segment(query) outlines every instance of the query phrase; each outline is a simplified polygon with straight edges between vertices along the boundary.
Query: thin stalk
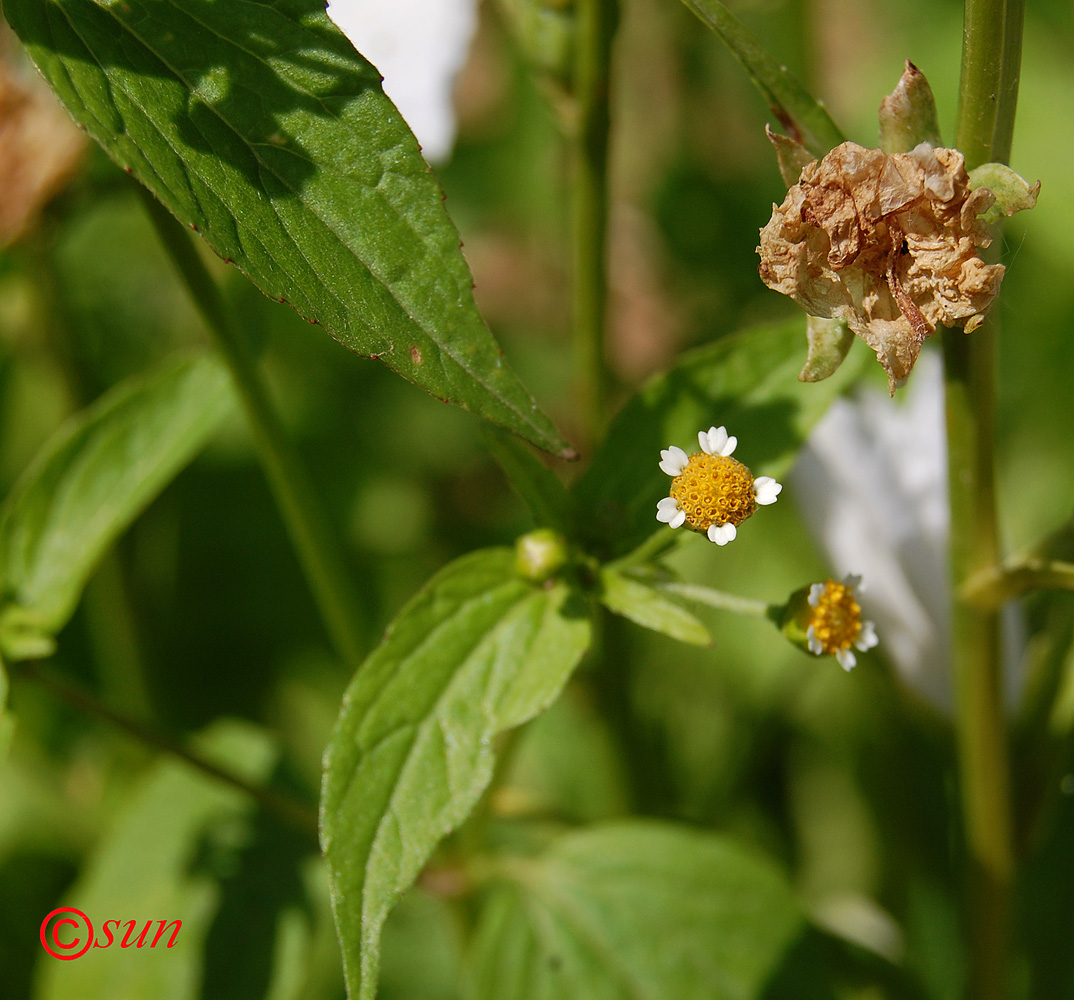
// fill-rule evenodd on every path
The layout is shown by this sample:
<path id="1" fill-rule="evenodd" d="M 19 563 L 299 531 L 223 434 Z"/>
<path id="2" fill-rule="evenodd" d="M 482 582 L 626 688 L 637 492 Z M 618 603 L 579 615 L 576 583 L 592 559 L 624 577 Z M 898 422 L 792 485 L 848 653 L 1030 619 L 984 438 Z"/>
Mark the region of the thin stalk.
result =
<path id="1" fill-rule="evenodd" d="M 967 996 L 973 1000 L 1001 1000 L 1008 995 L 1008 957 L 1014 860 L 1008 748 L 1002 697 L 1000 624 L 997 609 L 974 607 L 962 596 L 965 580 L 1000 564 L 993 448 L 995 424 L 996 326 L 991 318 L 971 335 L 949 330 L 943 332 L 951 521 L 951 567 L 956 597 L 953 618 L 953 656 L 957 695 L 956 721 L 962 809 L 967 855 L 966 929 L 970 939 Z M 957 143 L 971 168 L 985 162 L 1009 159 L 1018 86 L 1023 0 L 966 0 Z"/>
<path id="2" fill-rule="evenodd" d="M 316 810 L 278 790 L 255 785 L 243 778 L 211 762 L 172 737 L 163 734 L 105 705 L 83 688 L 37 662 L 27 661 L 11 665 L 12 677 L 34 682 L 54 697 L 83 714 L 96 718 L 126 733 L 145 745 L 175 757 L 216 779 L 237 788 L 253 798 L 269 813 L 291 828 L 317 841 L 318 822 Z"/>
<path id="3" fill-rule="evenodd" d="M 143 202 L 159 237 L 185 283 L 228 367 L 252 430 L 265 473 L 325 625 L 339 655 L 353 671 L 362 663 L 362 639 L 357 626 L 359 619 L 348 574 L 338 554 L 339 550 L 312 486 L 274 408 L 264 384 L 218 288 L 188 236 L 157 200 L 139 186 Z"/>
<path id="4" fill-rule="evenodd" d="M 610 379 L 605 357 L 607 281 L 608 153 L 610 126 L 610 65 L 612 41 L 618 20 L 618 0 L 578 0 L 574 91 L 577 115 L 573 137 L 573 290 L 574 360 L 579 389 L 580 412 L 590 439 L 596 439 L 602 431 Z"/>

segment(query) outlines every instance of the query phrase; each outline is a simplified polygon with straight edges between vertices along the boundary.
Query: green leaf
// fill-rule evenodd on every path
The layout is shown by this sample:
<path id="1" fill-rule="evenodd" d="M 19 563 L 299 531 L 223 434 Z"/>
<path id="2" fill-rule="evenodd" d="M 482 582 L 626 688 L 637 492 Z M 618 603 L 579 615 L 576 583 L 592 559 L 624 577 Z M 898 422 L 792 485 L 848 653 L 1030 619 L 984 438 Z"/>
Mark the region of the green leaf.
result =
<path id="1" fill-rule="evenodd" d="M 783 127 L 791 131 L 791 137 L 803 145 L 818 159 L 844 141 L 844 137 L 825 109 L 780 62 L 767 52 L 725 6 L 716 0 L 683 0 L 686 6 L 717 35 L 741 64 Z"/>
<path id="2" fill-rule="evenodd" d="M 759 996 L 769 976 L 803 927 L 802 914 L 785 879 L 771 861 L 725 837 L 664 823 L 632 820 L 601 826 L 563 836 L 545 855 L 504 865 L 515 884 L 496 891 L 484 908 L 477 931 L 471 1000 L 638 1000 L 642 998 L 674 998 L 678 1000 L 750 1000 Z"/>
<path id="3" fill-rule="evenodd" d="M 390 909 L 416 877 L 439 841 L 463 821 L 491 780 L 494 757 L 491 743 L 496 734 L 530 719 L 554 700 L 589 644 L 590 630 L 587 605 L 563 584 L 536 588 L 514 574 L 515 555 L 511 549 L 488 549 L 466 555 L 437 574 L 392 623 L 385 638 L 355 676 L 345 696 L 340 717 L 328 747 L 322 798 L 322 842 L 329 865 L 334 907 L 350 997 L 369 1000 L 375 995 L 380 931 Z"/>
<path id="4" fill-rule="evenodd" d="M 712 640 L 706 626 L 685 609 L 653 588 L 609 568 L 601 570 L 601 585 L 600 600 L 610 610 L 646 628 L 660 632 L 683 642 L 699 645 L 710 645 Z"/>
<path id="5" fill-rule="evenodd" d="M 537 524 L 566 532 L 570 527 L 569 497 L 566 489 L 557 477 L 518 439 L 487 423 L 484 427 L 485 442 L 491 454 L 504 473 L 513 489 L 526 504 Z"/>
<path id="6" fill-rule="evenodd" d="M 63 904 L 81 910 L 92 923 L 95 945 L 79 960 L 57 961 L 41 953 L 36 1000 L 64 1000 L 71 997 L 151 997 L 172 1000 L 197 1000 L 204 938 L 218 904 L 215 876 L 205 869 L 213 854 L 227 849 L 227 840 L 241 833 L 253 804 L 247 795 L 178 761 L 166 760 L 158 763 L 140 789 L 133 794 L 114 826 L 99 845 Z M 200 741 L 202 753 L 250 781 L 265 781 L 276 754 L 265 735 L 251 726 L 229 723 L 217 725 Z M 157 946 L 149 948 L 161 925 L 181 920 L 172 948 L 165 947 L 175 928 L 166 926 Z M 141 949 L 136 946 L 140 934 L 148 921 L 153 923 Z M 131 920 L 136 922 L 125 949 L 121 945 Z"/>
<path id="7" fill-rule="evenodd" d="M 407 125 L 382 91 L 379 74 L 326 17 L 324 0 L 271 0 L 255 3 L 226 0 L 50 0 L 8 4 L 7 16 L 45 77 L 73 115 L 123 168 L 131 172 L 184 223 L 198 230 L 218 255 L 233 262 L 269 296 L 285 301 L 356 353 L 376 358 L 429 392 L 495 421 L 551 452 L 570 450 L 507 365 L 472 299 L 472 275 L 460 251 L 459 236 L 442 203 L 443 194 Z"/>
<path id="8" fill-rule="evenodd" d="M 666 495 L 671 479 L 658 468 L 661 450 L 675 444 L 689 452 L 697 451 L 697 431 L 720 424 L 740 440 L 734 456 L 758 475 L 780 476 L 789 468 L 800 445 L 834 399 L 854 380 L 863 365 L 848 362 L 823 382 L 806 384 L 798 381 L 805 325 L 803 316 L 790 321 L 743 331 L 687 354 L 666 374 L 655 378 L 619 413 L 591 466 L 574 487 L 581 528 L 590 544 L 605 556 L 615 557 L 631 550 L 659 528 L 655 517 L 657 500 Z M 738 530 L 749 531 L 754 526 L 748 521 Z"/>
<path id="9" fill-rule="evenodd" d="M 212 358 L 174 362 L 151 376 L 129 379 L 74 418 L 53 437 L 21 479 L 0 510 L 0 591 L 8 604 L 2 612 L 3 638 L 19 649 L 8 649 L 8 656 L 32 655 L 34 637 L 45 642 L 67 622 L 99 557 L 176 474 L 200 451 L 231 409 L 232 401 L 227 374 Z"/>

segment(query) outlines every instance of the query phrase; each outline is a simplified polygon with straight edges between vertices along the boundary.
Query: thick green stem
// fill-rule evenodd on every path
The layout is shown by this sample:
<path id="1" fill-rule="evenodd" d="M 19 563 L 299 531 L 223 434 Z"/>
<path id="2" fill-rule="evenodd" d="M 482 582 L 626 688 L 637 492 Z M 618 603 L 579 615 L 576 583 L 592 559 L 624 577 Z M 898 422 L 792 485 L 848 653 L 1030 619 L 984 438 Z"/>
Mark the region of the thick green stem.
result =
<path id="1" fill-rule="evenodd" d="M 605 336 L 607 289 L 608 149 L 610 126 L 610 64 L 612 40 L 618 20 L 618 0 L 578 0 L 574 94 L 577 111 L 573 140 L 573 302 L 574 356 L 581 414 L 588 436 L 594 440 L 602 432 L 609 375 L 605 357 Z"/>
<path id="2" fill-rule="evenodd" d="M 968 996 L 972 1000 L 1001 1000 L 1008 995 L 1008 954 L 1014 861 L 1007 734 L 1003 710 L 1001 649 L 998 610 L 973 606 L 964 599 L 964 581 L 1001 563 L 997 528 L 993 446 L 995 423 L 996 328 L 992 319 L 970 336 L 956 330 L 943 331 L 951 516 L 951 567 L 956 597 L 953 618 L 953 655 L 957 694 L 957 728 L 962 806 L 967 856 L 967 931 L 970 936 Z M 971 168 L 988 161 L 1006 161 L 1009 157 L 1018 85 L 1024 0 L 966 0 L 964 41 L 957 142 Z"/>
<path id="3" fill-rule="evenodd" d="M 684 583 L 670 583 L 658 585 L 660 590 L 699 604 L 745 616 L 762 619 L 770 618 L 773 613 L 773 607 L 765 602 L 715 590 L 704 586 Z"/>
<path id="4" fill-rule="evenodd" d="M 186 284 L 229 369 L 252 430 L 263 467 L 325 625 L 339 655 L 353 671 L 362 663 L 362 640 L 358 627 L 359 618 L 350 580 L 314 490 L 272 404 L 267 391 L 220 292 L 186 233 L 152 195 L 140 188 L 149 215 L 164 246 Z"/>

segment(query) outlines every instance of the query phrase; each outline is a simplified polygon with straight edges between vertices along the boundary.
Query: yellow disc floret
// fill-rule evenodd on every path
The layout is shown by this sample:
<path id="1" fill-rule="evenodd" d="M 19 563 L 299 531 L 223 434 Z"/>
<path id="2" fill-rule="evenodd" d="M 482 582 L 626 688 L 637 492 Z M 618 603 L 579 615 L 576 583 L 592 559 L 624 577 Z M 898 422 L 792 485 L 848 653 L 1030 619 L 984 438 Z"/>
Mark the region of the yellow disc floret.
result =
<path id="1" fill-rule="evenodd" d="M 815 585 L 809 599 L 811 610 L 809 621 L 810 643 L 815 652 L 832 655 L 847 651 L 858 640 L 862 630 L 861 608 L 855 596 L 853 586 L 829 579 L 822 585 Z M 815 648 L 814 640 L 820 648 Z"/>
<path id="2" fill-rule="evenodd" d="M 730 524 L 736 526 L 753 514 L 757 506 L 753 478 L 748 468 L 733 458 L 700 452 L 691 455 L 682 473 L 673 479 L 670 495 L 684 512 L 687 526 L 698 532 L 706 532 L 711 525 Z"/>

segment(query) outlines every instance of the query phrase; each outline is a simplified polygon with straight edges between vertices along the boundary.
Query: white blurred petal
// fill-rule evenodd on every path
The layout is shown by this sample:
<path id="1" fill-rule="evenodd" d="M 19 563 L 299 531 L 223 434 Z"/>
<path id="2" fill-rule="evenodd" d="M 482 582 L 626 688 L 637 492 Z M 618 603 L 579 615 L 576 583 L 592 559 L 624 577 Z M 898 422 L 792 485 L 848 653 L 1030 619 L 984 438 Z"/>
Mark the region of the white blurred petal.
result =
<path id="1" fill-rule="evenodd" d="M 854 644 L 860 651 L 866 651 L 878 645 L 879 641 L 872 621 L 864 621 L 857 639 Z"/>
<path id="2" fill-rule="evenodd" d="M 835 654 L 837 660 L 844 670 L 849 671 L 855 667 L 857 662 L 855 654 L 850 649 L 838 650 Z"/>
<path id="3" fill-rule="evenodd" d="M 808 598 L 808 603 L 813 607 L 817 607 L 826 590 L 826 585 L 822 582 L 816 582 L 811 585 Z"/>
<path id="4" fill-rule="evenodd" d="M 427 161 L 440 162 L 449 158 L 455 138 L 456 124 L 452 98 L 454 80 L 465 61 L 477 23 L 477 0 L 333 0 L 328 5 L 328 14 L 361 54 L 377 67 L 384 78 L 384 89 L 417 137 Z"/>
<path id="5" fill-rule="evenodd" d="M 823 652 L 823 644 L 816 636 L 814 627 L 810 625 L 807 630 L 807 641 L 809 650 L 814 654 L 820 656 Z M 823 585 L 815 585 L 813 586 L 821 586 L 823 589 Z"/>

